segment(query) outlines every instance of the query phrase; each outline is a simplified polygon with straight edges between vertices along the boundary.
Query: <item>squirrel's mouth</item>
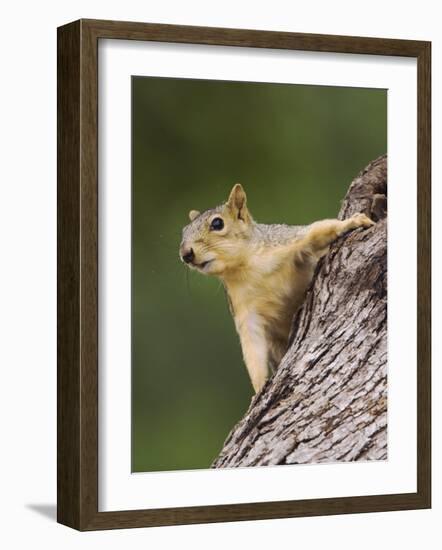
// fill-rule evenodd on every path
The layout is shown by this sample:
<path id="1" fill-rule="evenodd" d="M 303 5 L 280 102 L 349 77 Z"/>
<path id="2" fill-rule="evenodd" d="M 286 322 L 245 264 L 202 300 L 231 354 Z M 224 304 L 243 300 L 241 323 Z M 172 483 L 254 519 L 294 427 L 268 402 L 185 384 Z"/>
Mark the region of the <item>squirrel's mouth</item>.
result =
<path id="1" fill-rule="evenodd" d="M 198 264 L 194 264 L 196 268 L 201 269 L 199 270 L 204 270 L 209 264 L 213 262 L 213 259 L 209 260 L 202 262 Z"/>

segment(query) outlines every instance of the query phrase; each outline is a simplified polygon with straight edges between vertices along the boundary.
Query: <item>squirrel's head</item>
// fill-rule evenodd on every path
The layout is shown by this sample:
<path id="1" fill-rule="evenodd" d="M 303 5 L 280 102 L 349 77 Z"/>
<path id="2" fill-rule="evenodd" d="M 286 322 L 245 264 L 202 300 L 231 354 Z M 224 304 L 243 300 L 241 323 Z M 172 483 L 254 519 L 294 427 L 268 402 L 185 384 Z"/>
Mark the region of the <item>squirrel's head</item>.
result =
<path id="1" fill-rule="evenodd" d="M 201 213 L 195 210 L 189 211 L 190 224 L 184 227 L 182 235 L 182 241 L 180 247 L 180 259 L 190 267 L 206 274 L 222 276 L 241 267 L 247 248 L 247 244 L 250 237 L 253 221 L 246 204 L 246 193 L 240 184 L 236 184 L 232 189 L 227 202 L 222 205 Z"/>

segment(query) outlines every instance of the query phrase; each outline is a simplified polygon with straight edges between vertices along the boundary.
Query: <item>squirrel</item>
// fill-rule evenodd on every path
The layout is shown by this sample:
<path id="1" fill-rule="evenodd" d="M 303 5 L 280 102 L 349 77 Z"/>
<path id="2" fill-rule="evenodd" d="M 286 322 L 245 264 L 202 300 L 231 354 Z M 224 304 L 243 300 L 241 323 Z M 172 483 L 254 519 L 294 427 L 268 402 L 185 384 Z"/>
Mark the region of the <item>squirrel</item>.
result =
<path id="1" fill-rule="evenodd" d="M 304 226 L 294 226 L 282 224 L 263 224 L 255 222 L 247 206 L 247 196 L 241 184 L 235 184 L 226 203 L 203 212 L 192 209 L 189 213 L 190 224 L 184 226 L 179 252 L 181 260 L 189 267 L 203 274 L 216 276 L 223 282 L 231 312 L 240 340 L 243 356 L 255 393 L 259 392 L 286 352 L 293 316 L 301 305 L 319 259 L 327 253 L 330 244 L 338 237 L 356 228 L 368 228 L 375 223 L 363 213 L 359 213 L 345 220 L 327 219 Z"/>

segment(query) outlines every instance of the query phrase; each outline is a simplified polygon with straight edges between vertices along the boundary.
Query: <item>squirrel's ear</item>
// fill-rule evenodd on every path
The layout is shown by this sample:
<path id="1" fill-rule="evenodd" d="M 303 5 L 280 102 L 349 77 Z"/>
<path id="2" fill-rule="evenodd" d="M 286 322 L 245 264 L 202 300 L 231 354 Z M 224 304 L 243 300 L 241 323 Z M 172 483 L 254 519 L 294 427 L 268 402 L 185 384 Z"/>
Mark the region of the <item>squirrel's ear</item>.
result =
<path id="1" fill-rule="evenodd" d="M 200 212 L 196 210 L 191 210 L 189 213 L 189 217 L 190 221 L 193 221 L 196 217 L 200 215 Z"/>
<path id="2" fill-rule="evenodd" d="M 242 219 L 246 218 L 245 214 L 247 210 L 246 203 L 247 198 L 244 190 L 241 184 L 237 183 L 232 189 L 228 199 L 227 204 L 236 214 L 238 218 Z"/>

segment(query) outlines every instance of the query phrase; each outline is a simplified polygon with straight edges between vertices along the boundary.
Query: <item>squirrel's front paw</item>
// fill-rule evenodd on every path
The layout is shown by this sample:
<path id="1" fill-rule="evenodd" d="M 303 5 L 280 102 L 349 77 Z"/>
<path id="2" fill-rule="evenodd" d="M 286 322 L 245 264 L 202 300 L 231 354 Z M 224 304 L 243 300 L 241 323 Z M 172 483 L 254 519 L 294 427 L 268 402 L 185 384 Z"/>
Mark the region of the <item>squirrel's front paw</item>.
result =
<path id="1" fill-rule="evenodd" d="M 352 227 L 355 229 L 360 227 L 367 228 L 371 227 L 371 226 L 375 225 L 375 222 L 368 217 L 368 216 L 363 213 L 358 213 L 351 217 Z"/>

